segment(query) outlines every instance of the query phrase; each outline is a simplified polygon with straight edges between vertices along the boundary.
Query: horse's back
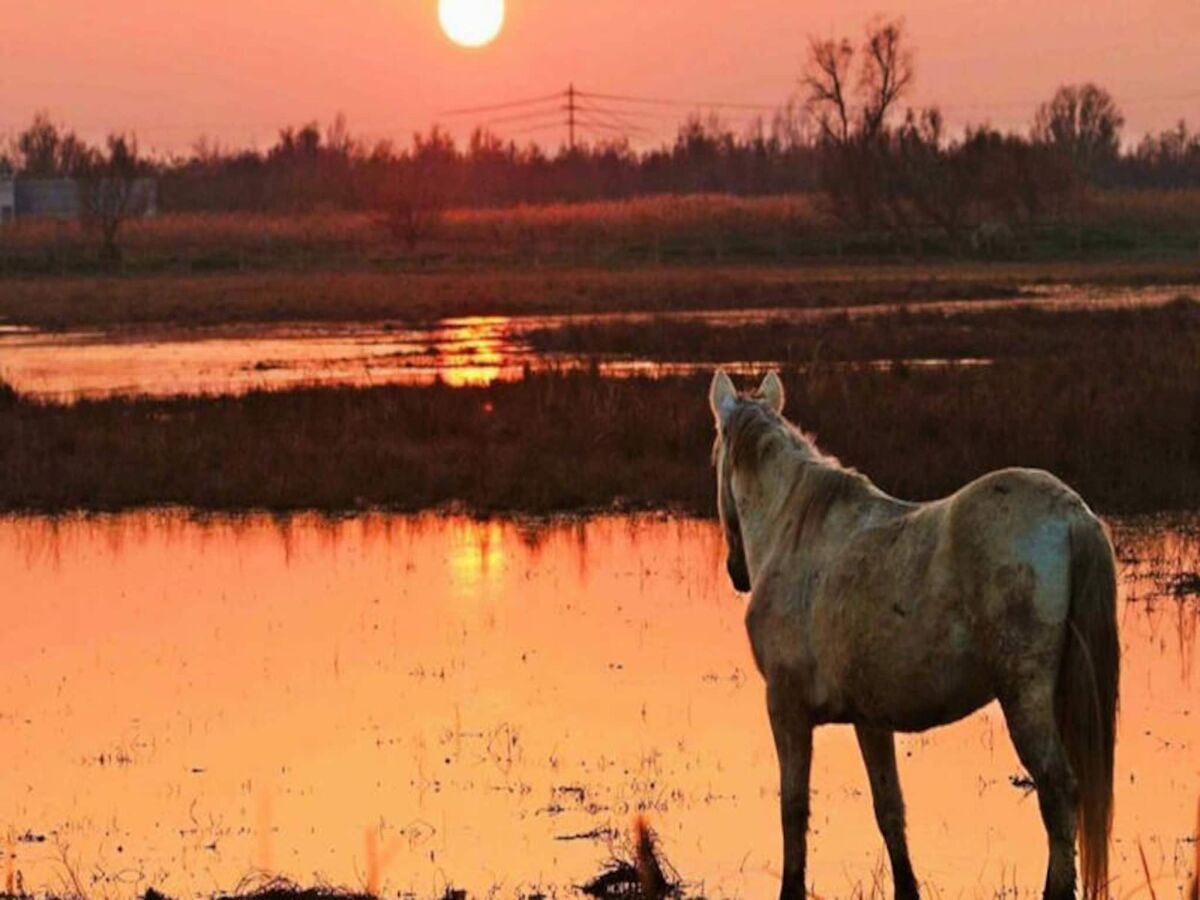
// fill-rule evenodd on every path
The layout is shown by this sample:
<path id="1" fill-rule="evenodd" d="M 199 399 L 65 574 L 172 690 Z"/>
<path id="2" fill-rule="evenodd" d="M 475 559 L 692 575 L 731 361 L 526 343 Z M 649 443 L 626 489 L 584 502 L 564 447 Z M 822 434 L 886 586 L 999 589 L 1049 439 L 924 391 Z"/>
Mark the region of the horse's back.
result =
<path id="1" fill-rule="evenodd" d="M 1069 520 L 1082 516 L 1094 518 L 1078 494 L 1053 474 L 1039 469 L 1007 468 L 988 473 L 969 483 L 944 501 L 948 527 L 967 534 L 974 534 L 990 542 L 1006 536 L 1016 538 L 1027 533 L 1029 529 L 1050 520 Z"/>
<path id="2" fill-rule="evenodd" d="M 1056 670 L 1069 603 L 1070 527 L 1081 517 L 1092 515 L 1075 493 L 1053 475 L 1036 470 L 1008 469 L 987 474 L 942 500 L 908 507 L 875 525 L 848 536 L 812 606 L 812 648 L 836 719 L 871 719 L 899 730 L 919 730 L 959 719 L 998 695 L 1024 665 Z"/>

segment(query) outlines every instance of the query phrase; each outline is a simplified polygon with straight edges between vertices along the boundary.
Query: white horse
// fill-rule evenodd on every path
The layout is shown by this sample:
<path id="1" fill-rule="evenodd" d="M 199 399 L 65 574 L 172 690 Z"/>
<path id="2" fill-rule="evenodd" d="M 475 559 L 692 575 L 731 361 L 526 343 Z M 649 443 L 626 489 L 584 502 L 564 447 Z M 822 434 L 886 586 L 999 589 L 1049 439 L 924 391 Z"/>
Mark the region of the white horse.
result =
<path id="1" fill-rule="evenodd" d="M 825 723 L 853 723 L 869 777 L 876 818 L 888 850 L 897 899 L 919 896 L 906 842 L 903 799 L 897 773 L 893 733 L 919 731 L 952 722 L 998 698 L 1019 757 L 1035 783 L 1049 845 L 1045 900 L 1074 897 L 1076 831 L 1085 897 L 1106 894 L 1119 662 L 1114 555 L 1105 528 L 1074 491 L 1046 472 L 1011 468 L 987 474 L 944 499 L 922 504 L 899 501 L 818 451 L 810 439 L 782 418 L 784 387 L 772 371 L 755 393 L 739 395 L 725 372 L 717 371 L 709 394 L 718 432 L 713 452 L 718 484 L 718 507 L 727 542 L 729 575 L 737 591 L 752 591 L 745 619 L 755 662 L 766 681 L 768 710 L 779 760 L 784 858 L 781 898 L 804 898 L 812 728 Z"/>

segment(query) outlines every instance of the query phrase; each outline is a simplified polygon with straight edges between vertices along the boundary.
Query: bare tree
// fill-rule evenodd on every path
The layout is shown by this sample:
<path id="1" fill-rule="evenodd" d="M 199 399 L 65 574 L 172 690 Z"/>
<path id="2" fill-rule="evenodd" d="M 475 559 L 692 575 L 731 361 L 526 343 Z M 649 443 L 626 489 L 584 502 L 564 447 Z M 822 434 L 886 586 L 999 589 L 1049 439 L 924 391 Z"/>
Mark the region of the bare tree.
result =
<path id="1" fill-rule="evenodd" d="M 913 54 L 906 44 L 903 21 L 877 19 L 868 24 L 862 45 L 856 49 L 849 39 L 814 39 L 810 41 L 808 62 L 802 81 L 808 108 L 818 123 L 825 139 L 841 144 L 856 140 L 872 140 L 883 135 L 890 114 L 911 86 L 915 77 Z M 856 55 L 860 63 L 856 78 L 852 74 Z"/>
<path id="2" fill-rule="evenodd" d="M 436 182 L 423 174 L 418 168 L 410 167 L 403 170 L 392 173 L 384 190 L 382 200 L 382 209 L 377 221 L 393 240 L 403 243 L 410 254 L 415 251 L 419 243 L 429 238 L 436 230 L 441 221 L 445 204 L 443 195 Z"/>
<path id="3" fill-rule="evenodd" d="M 148 192 L 139 186 L 139 179 L 149 167 L 141 158 L 136 137 L 114 134 L 108 137 L 105 150 L 92 151 L 78 169 L 82 221 L 85 227 L 97 231 L 101 237 L 100 255 L 102 260 L 108 262 L 120 262 L 121 250 L 118 240 L 121 228 L 128 218 L 144 215 L 150 202 Z"/>
<path id="4" fill-rule="evenodd" d="M 817 39 L 810 40 L 808 66 L 801 82 L 807 93 L 806 105 L 821 129 L 823 139 L 840 144 L 848 143 L 851 135 L 850 72 L 855 51 L 849 40 Z"/>
<path id="5" fill-rule="evenodd" d="M 875 20 L 868 28 L 862 51 L 863 57 L 858 86 L 862 108 L 862 134 L 869 139 L 882 134 L 889 113 L 911 86 L 915 78 L 915 68 L 912 51 L 905 45 L 902 20 Z"/>
<path id="6" fill-rule="evenodd" d="M 411 151 L 387 177 L 382 198 L 382 216 L 377 220 L 394 239 L 403 242 L 411 254 L 420 242 L 429 238 L 438 227 L 459 178 L 459 158 L 452 136 L 435 124 L 426 135 L 414 133 Z"/>
<path id="7" fill-rule="evenodd" d="M 1092 177 L 1098 164 L 1116 158 L 1119 152 L 1121 130 L 1124 124 L 1124 118 L 1111 95 L 1104 89 L 1092 83 L 1061 86 L 1051 100 L 1041 105 L 1036 112 L 1032 135 L 1036 142 L 1055 148 L 1071 160 L 1077 172 L 1085 179 Z"/>
<path id="8" fill-rule="evenodd" d="M 877 19 L 868 24 L 862 43 L 857 49 L 849 39 L 815 39 L 810 42 L 808 62 L 801 83 L 805 90 L 807 110 L 820 129 L 822 180 L 834 214 L 847 223 L 867 230 L 912 231 L 913 223 L 908 206 L 901 201 L 889 171 L 893 164 L 889 118 L 914 81 L 915 69 L 911 51 L 907 48 L 902 21 Z"/>

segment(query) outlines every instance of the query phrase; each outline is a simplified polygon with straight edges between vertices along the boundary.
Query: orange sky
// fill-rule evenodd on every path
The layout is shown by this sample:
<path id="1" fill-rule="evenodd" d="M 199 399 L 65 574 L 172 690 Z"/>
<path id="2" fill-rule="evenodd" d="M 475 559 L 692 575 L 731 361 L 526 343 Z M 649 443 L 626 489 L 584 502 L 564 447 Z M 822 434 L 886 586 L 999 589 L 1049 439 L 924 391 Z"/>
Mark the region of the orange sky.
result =
<path id="1" fill-rule="evenodd" d="M 267 146 L 281 123 L 330 119 L 340 109 L 356 134 L 404 138 L 448 108 L 547 94 L 570 82 L 597 92 L 775 104 L 793 94 L 808 34 L 859 34 L 864 20 L 881 10 L 904 15 L 918 50 L 918 89 L 914 101 L 940 101 L 952 125 L 985 119 L 1003 127 L 1026 124 L 1036 103 L 1063 81 L 1093 79 L 1110 88 L 1127 114 L 1127 137 L 1171 125 L 1182 115 L 1200 127 L 1200 14 L 1198 0 L 910 0 L 886 6 L 871 0 L 509 0 L 508 23 L 498 42 L 480 52 L 458 49 L 442 36 L 432 0 L 4 0 L 0 27 L 0 134 L 11 133 L 41 108 L 94 139 L 111 128 L 133 128 L 147 148 L 184 150 L 203 132 L 227 144 Z M 634 119 L 657 136 L 668 136 L 685 108 Z M 555 145 L 563 136 L 556 128 L 517 135 L 528 119 L 495 130 Z"/>

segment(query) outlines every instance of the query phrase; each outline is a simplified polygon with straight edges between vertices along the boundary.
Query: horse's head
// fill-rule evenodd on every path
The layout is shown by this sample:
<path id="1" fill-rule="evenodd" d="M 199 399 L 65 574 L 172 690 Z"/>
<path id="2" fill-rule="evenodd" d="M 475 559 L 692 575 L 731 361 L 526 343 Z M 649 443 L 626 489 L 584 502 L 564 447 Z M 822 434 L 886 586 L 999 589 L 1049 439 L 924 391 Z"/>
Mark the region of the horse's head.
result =
<path id="1" fill-rule="evenodd" d="M 710 386 L 709 399 L 716 426 L 716 437 L 713 452 L 713 460 L 717 475 L 718 511 L 725 535 L 727 548 L 727 570 L 735 590 L 745 592 L 751 589 L 750 576 L 733 484 L 733 455 L 729 445 L 730 423 L 740 404 L 751 403 L 763 404 L 778 414 L 782 411 L 784 400 L 783 386 L 776 372 L 772 371 L 766 375 L 757 391 L 746 395 L 739 395 L 727 374 L 718 368 Z"/>

